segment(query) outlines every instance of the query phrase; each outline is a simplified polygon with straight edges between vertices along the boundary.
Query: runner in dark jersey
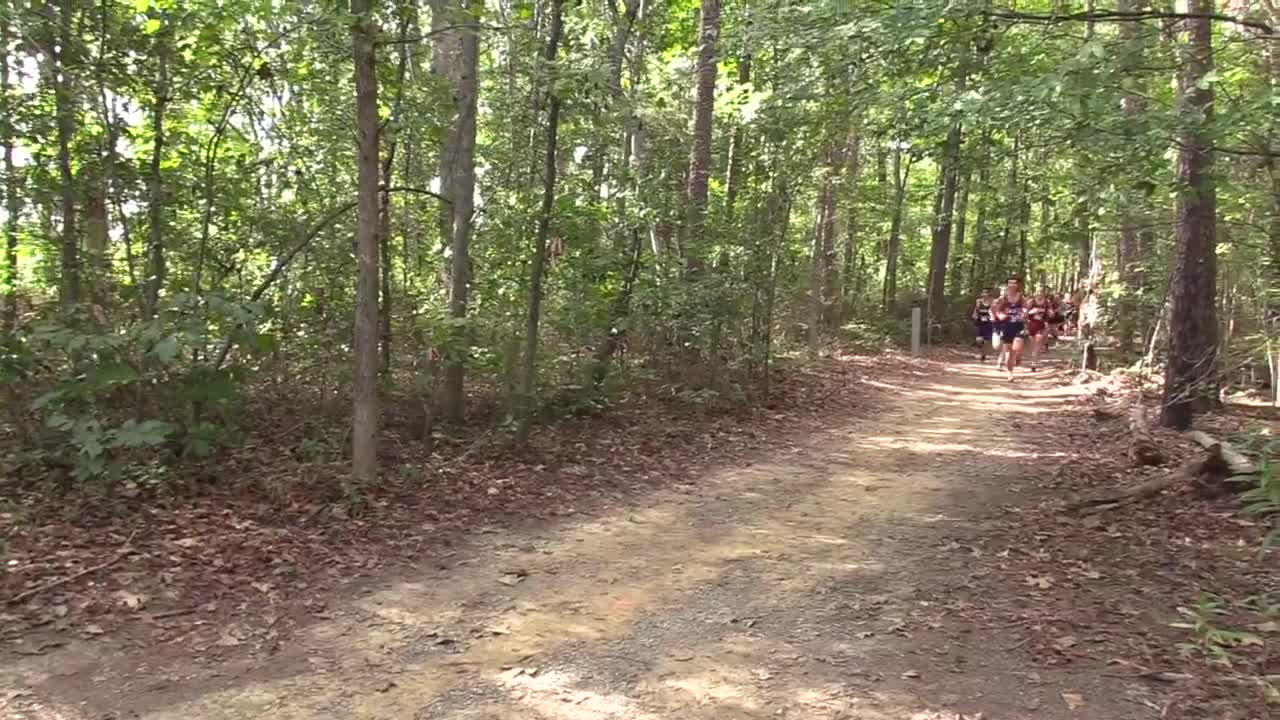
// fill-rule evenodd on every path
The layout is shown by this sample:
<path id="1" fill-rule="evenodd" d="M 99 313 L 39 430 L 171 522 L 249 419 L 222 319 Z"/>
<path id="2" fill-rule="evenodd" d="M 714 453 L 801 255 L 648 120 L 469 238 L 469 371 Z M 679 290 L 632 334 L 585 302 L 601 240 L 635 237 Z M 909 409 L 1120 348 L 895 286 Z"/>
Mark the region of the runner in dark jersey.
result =
<path id="1" fill-rule="evenodd" d="M 993 336 L 993 329 L 992 302 L 990 290 L 984 289 L 976 302 L 972 315 L 975 327 L 975 344 L 979 349 L 981 362 L 985 362 L 987 357 L 987 351 Z"/>
<path id="2" fill-rule="evenodd" d="M 1006 348 L 1005 361 L 1009 382 L 1014 381 L 1014 370 L 1019 363 L 1026 335 L 1026 306 L 1028 302 L 1022 293 L 1019 279 L 1015 277 L 1008 280 L 1004 296 L 993 307 L 993 313 L 999 325 L 998 331 Z"/>

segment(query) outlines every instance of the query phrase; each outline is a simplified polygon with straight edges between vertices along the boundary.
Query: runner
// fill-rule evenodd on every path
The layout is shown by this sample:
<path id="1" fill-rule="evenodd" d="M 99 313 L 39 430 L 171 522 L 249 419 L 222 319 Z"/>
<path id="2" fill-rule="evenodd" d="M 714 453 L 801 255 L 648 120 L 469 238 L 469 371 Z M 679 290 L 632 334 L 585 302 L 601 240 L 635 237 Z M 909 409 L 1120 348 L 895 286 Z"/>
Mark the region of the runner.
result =
<path id="1" fill-rule="evenodd" d="M 992 302 L 990 289 L 984 289 L 975 304 L 972 316 L 975 326 L 975 344 L 979 349 L 981 362 L 986 362 L 988 346 L 993 342 L 993 320 L 991 312 Z"/>
<path id="2" fill-rule="evenodd" d="M 1002 286 L 996 301 L 992 304 L 993 324 L 992 346 L 997 355 L 996 362 L 996 367 L 1004 367 L 1006 358 L 1007 346 L 1003 341 L 1001 330 L 1003 324 L 999 319 L 995 317 L 994 312 L 995 306 L 1006 299 L 1007 287 Z"/>
<path id="3" fill-rule="evenodd" d="M 1060 337 L 1066 320 L 1063 302 L 1059 297 L 1050 291 L 1048 295 L 1051 305 L 1051 309 L 1048 320 L 1049 327 L 1049 331 L 1046 348 L 1049 348 L 1056 344 Z"/>
<path id="4" fill-rule="evenodd" d="M 1003 345 L 1007 346 L 1002 357 L 1003 363 L 1007 369 L 1009 382 L 1014 382 L 1014 370 L 1019 363 L 1027 331 L 1025 309 L 1026 300 L 1021 291 L 1019 278 L 1011 277 L 1007 282 L 1004 294 L 993 307 L 995 318 L 1000 323 L 999 330 Z"/>
<path id="5" fill-rule="evenodd" d="M 1052 311 L 1052 304 L 1045 289 L 1041 288 L 1026 307 L 1026 331 L 1031 339 L 1031 358 L 1030 369 L 1033 373 L 1038 369 L 1037 364 L 1040 355 L 1046 346 L 1049 318 Z"/>

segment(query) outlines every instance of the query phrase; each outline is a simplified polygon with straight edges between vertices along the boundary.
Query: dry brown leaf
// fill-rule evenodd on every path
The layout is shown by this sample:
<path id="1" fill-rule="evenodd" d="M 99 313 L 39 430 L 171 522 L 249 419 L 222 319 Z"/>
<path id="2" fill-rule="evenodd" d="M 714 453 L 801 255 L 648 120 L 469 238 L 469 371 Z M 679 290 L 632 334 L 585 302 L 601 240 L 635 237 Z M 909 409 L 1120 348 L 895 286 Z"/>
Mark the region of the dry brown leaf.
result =
<path id="1" fill-rule="evenodd" d="M 1070 710 L 1074 711 L 1084 706 L 1086 703 L 1082 695 L 1078 693 L 1062 691 L 1060 694 L 1063 700 Z"/>

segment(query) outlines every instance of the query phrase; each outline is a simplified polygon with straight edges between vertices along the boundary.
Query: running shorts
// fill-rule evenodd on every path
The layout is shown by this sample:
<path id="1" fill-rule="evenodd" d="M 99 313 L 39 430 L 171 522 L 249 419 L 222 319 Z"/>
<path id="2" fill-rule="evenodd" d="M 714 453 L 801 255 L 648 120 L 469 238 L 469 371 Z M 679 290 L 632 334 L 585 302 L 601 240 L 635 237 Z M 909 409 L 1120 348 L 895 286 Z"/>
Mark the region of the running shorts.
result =
<path id="1" fill-rule="evenodd" d="M 975 337 L 979 337 L 985 340 L 990 341 L 993 335 L 993 322 L 975 321 Z"/>
<path id="2" fill-rule="evenodd" d="M 1025 337 L 1027 333 L 1026 323 L 1022 321 L 1009 321 L 1002 324 L 999 330 L 1002 339 L 1007 342 L 1019 337 Z"/>

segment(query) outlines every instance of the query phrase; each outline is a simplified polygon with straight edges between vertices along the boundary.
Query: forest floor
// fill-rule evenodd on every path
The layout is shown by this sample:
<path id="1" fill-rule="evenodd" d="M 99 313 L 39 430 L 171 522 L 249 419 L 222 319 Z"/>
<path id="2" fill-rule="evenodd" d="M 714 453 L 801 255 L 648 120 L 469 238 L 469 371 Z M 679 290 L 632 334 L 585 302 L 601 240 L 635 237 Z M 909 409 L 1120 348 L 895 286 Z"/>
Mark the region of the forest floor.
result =
<path id="1" fill-rule="evenodd" d="M 367 531 L 352 540 L 365 555 L 385 553 L 408 560 L 345 571 L 352 581 L 329 588 L 314 567 L 283 578 L 266 563 L 232 573 L 261 596 L 222 593 L 219 608 L 157 604 L 161 594 L 110 590 L 120 603 L 89 629 L 83 605 L 51 611 L 47 623 L 27 623 L 0 656 L 0 710 L 5 718 L 31 720 L 327 718 L 442 720 L 876 719 L 1269 718 L 1261 678 L 1278 672 L 1265 651 L 1277 628 L 1233 611 L 1222 622 L 1254 623 L 1258 642 L 1239 648 L 1235 666 L 1211 666 L 1198 654 L 1178 650 L 1188 633 L 1169 626 L 1202 590 L 1243 597 L 1277 589 L 1276 563 L 1258 559 L 1259 527 L 1240 516 L 1234 498 L 1205 502 L 1174 491 L 1137 505 L 1084 516 L 1063 512 L 1063 502 L 1086 492 L 1142 479 L 1124 458 L 1125 421 L 1089 409 L 1117 389 L 1106 380 L 1076 385 L 1069 370 L 1054 365 L 1012 383 L 957 351 L 905 363 L 852 361 L 829 376 L 821 395 L 854 397 L 846 413 L 773 414 L 768 425 L 718 426 L 717 435 L 671 436 L 665 444 L 584 455 L 552 469 L 562 475 L 591 475 L 596 464 L 655 477 L 630 490 L 562 504 L 545 518 L 472 527 L 446 544 L 425 539 L 430 523 L 396 520 L 398 544 Z M 199 557 L 215 540 L 188 529 L 188 537 L 142 532 L 131 542 L 147 548 L 103 570 L 102 588 L 140 587 L 157 554 L 196 565 L 227 565 L 231 557 Z M 1173 434 L 1157 433 L 1175 459 L 1197 452 Z M 250 539 L 230 555 L 251 554 L 262 518 L 242 522 Z M 513 481 L 500 473 L 487 484 L 501 494 Z M 96 591 L 83 583 L 64 589 L 68 596 Z"/>

